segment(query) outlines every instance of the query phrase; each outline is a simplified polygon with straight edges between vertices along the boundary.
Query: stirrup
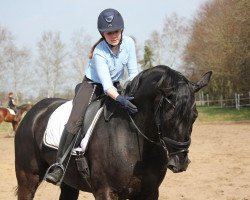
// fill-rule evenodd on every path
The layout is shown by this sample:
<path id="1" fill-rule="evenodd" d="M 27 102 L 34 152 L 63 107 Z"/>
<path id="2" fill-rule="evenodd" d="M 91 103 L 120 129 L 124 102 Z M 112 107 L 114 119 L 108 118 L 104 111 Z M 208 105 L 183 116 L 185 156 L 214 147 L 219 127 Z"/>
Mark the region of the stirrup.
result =
<path id="1" fill-rule="evenodd" d="M 44 176 L 43 180 L 46 181 L 47 174 L 50 173 L 51 168 L 56 167 L 57 167 L 61 169 L 63 174 L 61 178 L 56 185 L 60 186 L 64 177 L 65 173 L 65 168 L 61 163 L 57 162 L 57 163 L 52 164 L 47 170 Z"/>

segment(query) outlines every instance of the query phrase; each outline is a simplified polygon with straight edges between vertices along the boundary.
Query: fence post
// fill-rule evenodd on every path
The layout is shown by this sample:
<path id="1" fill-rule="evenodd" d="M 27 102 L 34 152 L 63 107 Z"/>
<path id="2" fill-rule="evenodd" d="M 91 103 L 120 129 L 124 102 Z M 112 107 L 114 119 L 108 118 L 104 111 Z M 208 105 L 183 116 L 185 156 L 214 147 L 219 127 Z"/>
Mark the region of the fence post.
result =
<path id="1" fill-rule="evenodd" d="M 204 100 L 204 95 L 203 90 L 201 94 L 202 100 L 202 106 L 204 106 L 205 105 Z"/>
<path id="2" fill-rule="evenodd" d="M 238 102 L 237 97 L 237 93 L 235 93 L 235 108 L 238 109 Z"/>
<path id="3" fill-rule="evenodd" d="M 207 106 L 209 107 L 210 106 L 209 101 L 209 94 L 207 94 Z"/>
<path id="4" fill-rule="evenodd" d="M 240 110 L 240 94 L 238 94 L 238 110 Z"/>
<path id="5" fill-rule="evenodd" d="M 250 104 L 250 90 L 249 92 L 249 106 Z"/>
<path id="6" fill-rule="evenodd" d="M 223 96 L 221 94 L 220 99 L 221 109 L 223 106 Z"/>
<path id="7" fill-rule="evenodd" d="M 201 107 L 202 105 L 201 96 L 201 92 L 199 92 L 199 101 Z"/>

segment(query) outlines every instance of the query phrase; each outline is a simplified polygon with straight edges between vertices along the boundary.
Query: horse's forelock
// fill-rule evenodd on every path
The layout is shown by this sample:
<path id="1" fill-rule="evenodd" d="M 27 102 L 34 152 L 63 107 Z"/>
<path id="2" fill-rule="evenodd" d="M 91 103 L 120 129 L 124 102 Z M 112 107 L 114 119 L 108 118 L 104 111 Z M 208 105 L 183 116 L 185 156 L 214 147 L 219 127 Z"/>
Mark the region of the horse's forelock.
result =
<path id="1" fill-rule="evenodd" d="M 175 117 L 179 119 L 180 120 L 186 120 L 183 118 L 188 118 L 189 116 L 190 110 L 192 106 L 193 102 L 192 91 L 190 88 L 190 83 L 186 77 L 181 74 L 181 73 L 170 68 L 166 68 L 166 72 L 164 76 L 159 82 L 160 85 L 161 83 L 160 90 L 164 92 L 166 97 L 167 96 L 171 94 L 175 96 L 175 100 L 171 103 L 173 103 L 175 107 Z"/>
<path id="2" fill-rule="evenodd" d="M 175 110 L 176 108 L 176 113 L 178 114 L 178 118 L 186 120 L 187 120 L 191 117 L 189 115 L 192 108 L 193 102 L 194 101 L 194 97 L 192 97 L 192 92 L 190 88 L 189 84 L 184 84 L 183 82 L 183 86 L 182 84 L 177 92 L 176 97 L 176 105 Z"/>

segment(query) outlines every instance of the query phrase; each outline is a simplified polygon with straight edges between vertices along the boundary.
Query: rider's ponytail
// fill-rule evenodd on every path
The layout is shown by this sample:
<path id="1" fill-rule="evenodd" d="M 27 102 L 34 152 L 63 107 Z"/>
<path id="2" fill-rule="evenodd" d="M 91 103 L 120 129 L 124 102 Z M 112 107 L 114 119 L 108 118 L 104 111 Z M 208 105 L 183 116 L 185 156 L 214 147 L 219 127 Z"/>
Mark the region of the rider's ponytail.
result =
<path id="1" fill-rule="evenodd" d="M 94 50 L 97 45 L 102 41 L 105 39 L 103 37 L 101 38 L 93 45 L 89 54 L 89 59 L 92 59 Z"/>

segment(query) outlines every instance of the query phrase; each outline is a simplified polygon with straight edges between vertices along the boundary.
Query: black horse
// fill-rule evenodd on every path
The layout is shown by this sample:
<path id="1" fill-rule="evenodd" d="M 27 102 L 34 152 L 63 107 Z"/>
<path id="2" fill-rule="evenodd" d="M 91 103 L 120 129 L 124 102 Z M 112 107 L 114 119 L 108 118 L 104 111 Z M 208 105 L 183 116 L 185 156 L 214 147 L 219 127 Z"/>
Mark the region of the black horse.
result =
<path id="1" fill-rule="evenodd" d="M 104 117 L 99 118 L 92 135 L 86 155 L 89 162 L 90 173 L 90 178 L 84 179 L 80 176 L 75 163 L 75 156 L 71 157 L 61 188 L 60 200 L 76 200 L 79 194 L 79 190 L 91 192 L 97 200 L 131 199 L 134 200 L 154 200 L 158 199 L 159 193 L 159 187 L 164 178 L 168 167 L 172 172 L 181 172 L 186 170 L 189 162 L 188 157 L 188 149 L 191 142 L 191 138 L 192 126 L 197 116 L 197 112 L 195 102 L 195 93 L 203 87 L 207 85 L 210 79 L 212 72 L 206 73 L 198 82 L 194 83 L 187 80 L 183 75 L 178 72 L 173 70 L 166 66 L 158 66 L 141 72 L 138 76 L 136 76 L 126 90 L 126 95 L 135 97 L 133 102 L 138 108 L 138 113 L 130 117 L 126 111 L 118 106 L 109 122 L 105 121 Z M 28 112 L 18 128 L 15 138 L 15 159 L 16 175 L 18 184 L 17 191 L 18 200 L 29 200 L 33 199 L 37 188 L 43 179 L 45 173 L 49 166 L 55 162 L 56 150 L 43 146 L 43 136 L 49 118 L 51 114 L 55 109 L 66 101 L 62 99 L 46 99 L 39 102 Z"/>

